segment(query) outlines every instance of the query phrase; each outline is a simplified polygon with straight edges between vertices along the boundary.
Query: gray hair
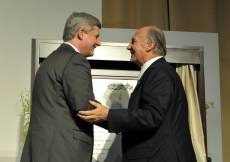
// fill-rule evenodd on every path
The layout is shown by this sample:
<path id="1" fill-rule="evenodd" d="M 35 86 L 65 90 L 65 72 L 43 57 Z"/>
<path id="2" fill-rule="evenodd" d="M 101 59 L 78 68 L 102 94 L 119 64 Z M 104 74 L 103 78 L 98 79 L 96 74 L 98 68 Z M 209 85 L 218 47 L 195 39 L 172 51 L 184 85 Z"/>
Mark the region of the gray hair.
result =
<path id="1" fill-rule="evenodd" d="M 83 12 L 77 13 L 78 12 L 73 12 L 69 17 L 66 22 L 64 29 L 63 36 L 63 40 L 65 41 L 70 40 L 74 38 L 77 31 L 81 28 L 83 28 L 87 34 L 89 32 L 94 28 L 92 27 L 97 26 L 100 30 L 101 28 L 101 24 L 99 20 L 95 17 L 89 14 Z"/>
<path id="2" fill-rule="evenodd" d="M 154 50 L 153 48 L 154 53 L 159 54 L 165 56 L 167 54 L 166 45 L 165 35 L 164 35 L 163 31 L 155 26 L 150 26 L 150 28 L 148 29 L 146 37 L 143 42 L 144 44 L 152 41 L 153 43 L 154 41 L 155 45 Z"/>

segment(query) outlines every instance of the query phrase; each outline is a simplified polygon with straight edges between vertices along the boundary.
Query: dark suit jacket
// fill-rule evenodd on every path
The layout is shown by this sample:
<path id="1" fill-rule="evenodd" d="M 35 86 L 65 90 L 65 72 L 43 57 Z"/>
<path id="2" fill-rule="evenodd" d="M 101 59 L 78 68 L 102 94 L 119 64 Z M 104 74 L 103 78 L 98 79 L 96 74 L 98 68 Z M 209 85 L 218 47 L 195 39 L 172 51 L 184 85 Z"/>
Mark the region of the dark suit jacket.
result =
<path id="1" fill-rule="evenodd" d="M 47 57 L 40 66 L 38 70 L 35 78 L 32 96 L 32 108 L 30 125 L 26 141 L 22 155 L 21 162 L 91 162 L 93 147 L 93 125 L 85 122 L 76 116 L 78 110 L 89 110 L 94 108 L 87 101 L 94 99 L 92 84 L 91 71 L 90 65 L 87 59 L 82 55 L 74 51 L 72 47 L 66 44 L 62 44 L 59 48 Z"/>
<path id="2" fill-rule="evenodd" d="M 123 161 L 126 162 L 195 162 L 196 160 L 191 140 L 188 122 L 188 109 L 186 96 L 183 87 L 182 83 L 174 68 L 163 58 L 160 58 L 151 65 L 145 72 L 137 84 L 137 85 L 131 95 L 128 107 L 128 111 L 121 109 L 120 110 L 110 109 L 108 117 L 108 128 L 110 132 L 122 132 L 122 143 Z"/>

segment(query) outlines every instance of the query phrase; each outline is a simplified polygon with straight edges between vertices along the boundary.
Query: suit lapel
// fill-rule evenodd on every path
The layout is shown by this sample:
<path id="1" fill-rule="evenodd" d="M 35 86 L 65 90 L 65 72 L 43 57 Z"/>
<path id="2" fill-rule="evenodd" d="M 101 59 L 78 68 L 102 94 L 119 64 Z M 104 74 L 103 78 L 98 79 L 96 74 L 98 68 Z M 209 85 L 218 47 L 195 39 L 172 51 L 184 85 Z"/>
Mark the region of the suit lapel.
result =
<path id="1" fill-rule="evenodd" d="M 134 93 L 135 89 L 137 89 L 141 84 L 143 79 L 142 78 L 144 77 L 141 77 L 138 81 L 137 79 L 137 83 L 133 91 Z"/>

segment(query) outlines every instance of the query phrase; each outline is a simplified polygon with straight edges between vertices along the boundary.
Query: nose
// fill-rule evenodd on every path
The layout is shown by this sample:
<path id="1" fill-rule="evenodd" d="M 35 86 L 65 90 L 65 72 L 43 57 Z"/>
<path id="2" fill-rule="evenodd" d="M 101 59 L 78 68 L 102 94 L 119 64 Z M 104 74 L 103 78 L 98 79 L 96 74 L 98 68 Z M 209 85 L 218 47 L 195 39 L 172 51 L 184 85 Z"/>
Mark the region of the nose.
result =
<path id="1" fill-rule="evenodd" d="M 101 43 L 99 39 L 98 38 L 96 42 L 97 46 L 101 46 Z"/>
<path id="2" fill-rule="evenodd" d="M 132 49 L 131 48 L 131 43 L 125 48 L 128 50 Z"/>

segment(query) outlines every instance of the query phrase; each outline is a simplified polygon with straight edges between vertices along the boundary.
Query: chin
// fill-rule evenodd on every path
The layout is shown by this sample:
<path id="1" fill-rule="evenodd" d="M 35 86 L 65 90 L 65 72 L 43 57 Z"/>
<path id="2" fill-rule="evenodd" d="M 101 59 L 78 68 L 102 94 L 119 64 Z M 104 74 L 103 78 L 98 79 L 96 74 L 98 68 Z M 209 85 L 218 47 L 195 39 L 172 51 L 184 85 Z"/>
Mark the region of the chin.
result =
<path id="1" fill-rule="evenodd" d="M 94 54 L 89 54 L 88 57 L 90 57 L 94 56 Z"/>
<path id="2" fill-rule="evenodd" d="M 135 60 L 131 58 L 130 61 L 130 62 L 135 63 Z"/>

